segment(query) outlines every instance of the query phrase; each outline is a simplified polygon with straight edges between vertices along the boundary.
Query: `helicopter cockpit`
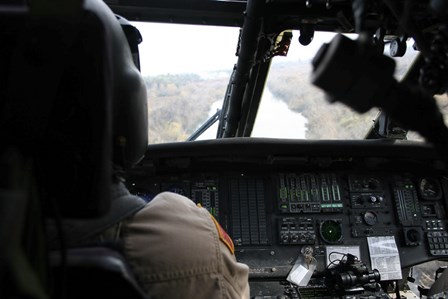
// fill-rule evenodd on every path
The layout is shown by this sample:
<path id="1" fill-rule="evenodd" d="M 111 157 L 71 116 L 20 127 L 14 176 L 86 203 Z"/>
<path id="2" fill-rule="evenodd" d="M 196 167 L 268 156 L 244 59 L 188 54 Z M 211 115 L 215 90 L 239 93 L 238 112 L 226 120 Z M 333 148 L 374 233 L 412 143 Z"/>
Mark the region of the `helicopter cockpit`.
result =
<path id="1" fill-rule="evenodd" d="M 448 5 L 445 1 L 361 0 L 104 0 L 113 12 L 131 22 L 140 32 L 139 59 L 148 97 L 149 144 L 143 159 L 124 173 L 129 191 L 149 202 L 160 192 L 169 191 L 184 195 L 208 209 L 233 239 L 237 261 L 249 265 L 250 296 L 255 299 L 294 298 L 445 298 L 448 290 L 436 282 L 448 264 L 448 112 Z M 0 7 L 1 15 L 16 15 L 22 12 L 12 5 Z M 195 70 L 182 69 L 184 63 Z M 231 58 L 224 58 L 223 49 Z"/>
<path id="2" fill-rule="evenodd" d="M 222 224 L 232 237 L 237 249 L 236 258 L 250 266 L 251 297 L 256 298 L 330 298 L 335 295 L 356 298 L 402 294 L 428 295 L 429 284 L 414 280 L 426 270 L 433 278 L 438 268 L 443 266 L 448 247 L 446 225 L 446 155 L 445 96 L 447 81 L 445 70 L 445 5 L 440 1 L 278 1 L 248 1 L 138 2 L 128 5 L 108 1 L 113 10 L 136 22 L 136 28 L 144 28 L 139 22 L 217 26 L 238 30 L 235 63 L 227 73 L 227 81 L 219 87 L 224 93 L 218 95 L 219 104 L 212 105 L 217 99 L 212 90 L 203 87 L 189 106 L 188 101 L 182 102 L 182 111 L 188 119 L 194 119 L 193 111 L 198 110 L 210 117 L 195 124 L 194 129 L 170 139 L 156 136 L 140 166 L 129 172 L 128 185 L 133 192 L 149 200 L 162 191 L 168 190 L 185 195 L 206 207 Z M 262 107 L 272 93 L 292 110 L 306 116 L 304 133 L 296 122 L 288 126 L 296 135 L 284 138 L 285 127 L 268 136 L 259 132 Z M 271 108 L 264 127 L 274 127 L 287 116 Z M 188 46 L 174 34 L 155 39 L 168 51 L 170 39 Z M 170 100 L 149 83 L 155 99 L 148 99 L 159 105 Z M 209 35 L 203 35 L 200 40 L 190 43 L 220 43 Z M 212 99 L 204 109 L 198 102 L 209 95 Z M 433 263 L 431 271 L 416 267 L 427 262 Z M 314 96 L 308 96 L 313 85 L 322 90 Z M 200 57 L 213 56 L 205 45 Z M 327 37 L 322 45 L 315 46 L 322 35 Z M 223 32 L 221 47 L 229 46 Z M 151 76 L 156 82 L 160 87 L 162 78 Z M 371 285 L 382 285 L 381 292 Z M 288 56 L 294 59 L 275 62 Z M 306 50 L 314 46 L 311 56 Z"/>

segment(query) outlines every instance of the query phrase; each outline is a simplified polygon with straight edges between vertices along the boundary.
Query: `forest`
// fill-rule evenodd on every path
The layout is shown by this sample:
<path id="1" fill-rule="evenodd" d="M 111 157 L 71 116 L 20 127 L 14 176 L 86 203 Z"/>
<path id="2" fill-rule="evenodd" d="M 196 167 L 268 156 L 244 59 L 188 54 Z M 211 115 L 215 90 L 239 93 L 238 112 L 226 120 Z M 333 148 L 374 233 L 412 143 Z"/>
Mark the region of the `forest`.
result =
<path id="1" fill-rule="evenodd" d="M 144 77 L 148 93 L 149 143 L 160 143 L 186 140 L 210 115 L 212 104 L 222 102 L 229 79 L 230 73 L 217 72 L 205 77 L 195 74 L 171 74 Z M 360 139 L 364 138 L 378 113 L 375 109 L 363 114 L 355 113 L 345 106 L 338 103 L 330 103 L 325 99 L 325 95 L 310 83 L 310 75 L 312 71 L 310 63 L 297 61 L 293 63 L 289 62 L 273 64 L 271 68 L 266 86 L 276 98 L 286 103 L 289 109 L 299 113 L 307 119 L 306 130 L 306 139 Z M 438 98 L 438 103 L 448 116 L 448 100 L 445 96 Z M 406 66 L 409 62 L 398 64 L 396 72 L 400 77 L 405 71 Z M 412 134 L 413 138 L 419 138 L 417 134 Z"/>
<path id="2" fill-rule="evenodd" d="M 169 75 L 170 74 L 151 77 L 145 77 L 145 81 L 148 95 L 149 143 L 159 143 L 179 141 L 184 141 L 208 118 L 211 105 L 215 102 L 223 100 L 228 78 L 224 77 L 203 79 L 198 74 L 181 74 Z"/>

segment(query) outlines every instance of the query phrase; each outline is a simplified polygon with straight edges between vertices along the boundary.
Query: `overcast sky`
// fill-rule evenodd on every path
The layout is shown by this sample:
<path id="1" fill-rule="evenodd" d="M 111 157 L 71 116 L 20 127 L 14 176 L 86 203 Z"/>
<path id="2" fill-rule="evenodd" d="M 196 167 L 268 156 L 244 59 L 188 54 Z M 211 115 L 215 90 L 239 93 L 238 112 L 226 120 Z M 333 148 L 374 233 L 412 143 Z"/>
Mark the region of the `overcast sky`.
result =
<path id="1" fill-rule="evenodd" d="M 239 28 L 233 27 L 225 27 L 155 23 L 132 22 L 140 31 L 143 37 L 143 42 L 139 45 L 142 71 L 144 76 L 166 74 L 195 73 L 203 76 L 206 72 L 224 70 L 231 71 L 238 58 L 235 55 L 239 32 Z M 334 33 L 316 32 L 310 45 L 304 47 L 298 43 L 299 31 L 294 31 L 291 46 L 287 57 L 275 57 L 273 61 L 310 61 L 324 42 L 330 42 L 334 35 Z M 412 41 L 409 41 L 407 54 L 413 55 Z M 388 49 L 384 52 L 388 54 Z"/>
<path id="2" fill-rule="evenodd" d="M 168 24 L 134 22 L 133 24 L 139 29 L 143 37 L 143 41 L 139 46 L 141 61 L 141 65 L 143 75 L 150 75 L 182 73 L 188 72 L 193 73 L 200 73 L 205 71 L 225 69 L 231 69 L 236 62 L 237 57 L 235 55 L 239 29 L 235 28 Z"/>
<path id="3" fill-rule="evenodd" d="M 132 22 L 140 31 L 143 37 L 143 42 L 139 45 L 141 61 L 143 75 L 151 75 L 183 73 L 187 72 L 198 73 L 220 70 L 232 70 L 233 66 L 237 61 L 237 57 L 235 55 L 239 32 L 239 28 L 230 27 L 201 26 L 169 24 Z M 319 48 L 323 42 L 327 42 L 331 40 L 332 35 L 325 33 L 316 33 L 313 41 L 310 45 L 305 47 L 300 45 L 297 40 L 299 35 L 295 31 L 288 57 L 279 57 L 275 59 L 286 60 L 311 59 Z"/>

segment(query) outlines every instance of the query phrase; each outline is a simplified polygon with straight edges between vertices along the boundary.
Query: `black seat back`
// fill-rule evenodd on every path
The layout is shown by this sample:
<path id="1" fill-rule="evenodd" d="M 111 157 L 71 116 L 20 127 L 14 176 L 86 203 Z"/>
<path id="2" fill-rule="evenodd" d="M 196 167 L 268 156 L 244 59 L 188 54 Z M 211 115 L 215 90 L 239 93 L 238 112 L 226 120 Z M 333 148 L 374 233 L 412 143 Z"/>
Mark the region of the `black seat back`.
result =
<path id="1" fill-rule="evenodd" d="M 4 145 L 14 146 L 24 154 L 33 158 L 36 164 L 36 173 L 42 193 L 41 199 L 46 206 L 45 211 L 50 214 L 54 208 L 61 217 L 91 218 L 100 216 L 107 211 L 110 199 L 109 188 L 111 181 L 112 134 L 111 130 L 112 116 L 112 72 L 110 65 L 112 58 L 108 51 L 104 24 L 97 16 L 86 11 L 65 15 L 34 15 L 28 10 L 21 14 L 7 17 L 6 26 L 9 30 L 3 31 L 2 40 L 10 52 L 2 63 L 6 66 L 2 70 L 6 83 L 2 93 L 0 117 L 0 137 L 5 141 Z"/>
<path id="2" fill-rule="evenodd" d="M 23 4 L 0 5 L 0 110 L 0 168 L 0 176 L 6 184 L 0 184 L 0 215 L 14 216 L 12 220 L 0 222 L 0 235 L 13 243 L 0 245 L 0 298 L 62 298 L 69 293 L 79 295 L 71 298 L 81 298 L 82 289 L 86 298 L 106 298 L 121 294 L 120 298 L 145 298 L 120 252 L 105 248 L 66 250 L 63 243 L 57 252 L 46 252 L 44 233 L 46 218 L 53 219 L 58 226 L 67 218 L 76 219 L 101 217 L 108 211 L 110 203 L 110 186 L 112 182 L 113 164 L 123 168 L 133 166 L 143 155 L 147 144 L 146 89 L 132 58 L 126 39 L 116 18 L 101 0 L 69 1 L 71 6 L 64 2 L 47 5 L 47 1 L 32 1 L 30 7 Z M 24 183 L 15 184 L 16 173 L 28 179 Z M 62 241 L 63 230 L 59 226 Z M 10 286 L 4 293 L 4 285 Z"/>

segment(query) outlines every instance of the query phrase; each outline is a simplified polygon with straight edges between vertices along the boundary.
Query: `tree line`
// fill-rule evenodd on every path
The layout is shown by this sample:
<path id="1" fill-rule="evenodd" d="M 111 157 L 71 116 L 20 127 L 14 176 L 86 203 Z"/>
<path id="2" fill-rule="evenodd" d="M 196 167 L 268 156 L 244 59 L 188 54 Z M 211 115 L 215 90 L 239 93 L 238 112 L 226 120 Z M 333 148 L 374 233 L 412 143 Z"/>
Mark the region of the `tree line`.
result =
<path id="1" fill-rule="evenodd" d="M 212 104 L 218 101 L 222 103 L 230 76 L 230 72 L 223 75 L 204 78 L 196 74 L 171 74 L 157 76 L 145 77 L 148 94 L 149 138 L 149 143 L 159 143 L 186 140 L 209 116 Z M 285 102 L 291 110 L 302 114 L 307 120 L 306 139 L 363 139 L 371 126 L 378 112 L 377 108 L 363 114 L 353 113 L 351 109 L 340 103 L 329 103 L 325 98 L 324 93 L 310 83 L 310 77 L 312 70 L 309 62 L 284 63 L 272 64 L 266 85 L 275 97 Z M 438 97 L 438 102 L 445 115 L 448 115 L 448 97 Z M 397 72 L 400 77 L 406 70 L 406 63 L 397 65 Z"/>

